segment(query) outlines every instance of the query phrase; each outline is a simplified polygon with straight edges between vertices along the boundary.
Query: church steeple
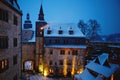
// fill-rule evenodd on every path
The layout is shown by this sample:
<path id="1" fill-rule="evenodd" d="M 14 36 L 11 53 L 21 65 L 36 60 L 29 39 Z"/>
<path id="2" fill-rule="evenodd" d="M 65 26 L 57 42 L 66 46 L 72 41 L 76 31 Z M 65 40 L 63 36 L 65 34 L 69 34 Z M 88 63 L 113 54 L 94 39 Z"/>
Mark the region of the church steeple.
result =
<path id="1" fill-rule="evenodd" d="M 38 20 L 44 20 L 44 16 L 42 4 L 41 5 L 39 13 L 39 17 Z"/>
<path id="2" fill-rule="evenodd" d="M 36 37 L 43 37 L 44 35 L 44 31 L 41 27 L 45 26 L 47 23 L 44 19 L 44 16 L 43 7 L 41 3 L 40 10 L 38 16 L 38 21 L 36 23 Z"/>

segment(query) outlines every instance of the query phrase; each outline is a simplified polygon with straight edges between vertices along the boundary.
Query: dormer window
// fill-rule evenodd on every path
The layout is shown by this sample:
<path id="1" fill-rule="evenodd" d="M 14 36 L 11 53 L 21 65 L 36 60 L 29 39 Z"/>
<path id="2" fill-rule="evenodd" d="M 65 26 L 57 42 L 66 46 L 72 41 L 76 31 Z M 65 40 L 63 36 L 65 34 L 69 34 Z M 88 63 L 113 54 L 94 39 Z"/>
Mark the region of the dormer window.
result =
<path id="1" fill-rule="evenodd" d="M 69 30 L 69 34 L 72 35 L 73 34 L 73 30 Z"/>
<path id="2" fill-rule="evenodd" d="M 50 26 L 47 31 L 47 34 L 51 34 Z"/>
<path id="3" fill-rule="evenodd" d="M 60 29 L 58 33 L 61 34 L 64 32 L 61 30 Z"/>
<path id="4" fill-rule="evenodd" d="M 47 30 L 47 34 L 51 34 L 51 30 Z"/>
<path id="5" fill-rule="evenodd" d="M 59 31 L 58 29 L 58 34 L 62 34 L 64 32 L 61 30 L 61 26 Z"/>
<path id="6" fill-rule="evenodd" d="M 73 30 L 70 26 L 69 34 L 72 35 L 73 34 Z"/>

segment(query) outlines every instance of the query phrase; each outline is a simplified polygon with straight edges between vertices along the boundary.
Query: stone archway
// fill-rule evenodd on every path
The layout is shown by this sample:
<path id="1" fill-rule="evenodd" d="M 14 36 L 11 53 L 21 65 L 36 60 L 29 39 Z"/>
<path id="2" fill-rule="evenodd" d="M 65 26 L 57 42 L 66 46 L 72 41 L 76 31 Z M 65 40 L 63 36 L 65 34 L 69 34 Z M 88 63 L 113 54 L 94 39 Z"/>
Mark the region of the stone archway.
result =
<path id="1" fill-rule="evenodd" d="M 34 69 L 34 62 L 32 60 L 28 60 L 24 62 L 24 70 L 27 71 L 33 71 Z"/>

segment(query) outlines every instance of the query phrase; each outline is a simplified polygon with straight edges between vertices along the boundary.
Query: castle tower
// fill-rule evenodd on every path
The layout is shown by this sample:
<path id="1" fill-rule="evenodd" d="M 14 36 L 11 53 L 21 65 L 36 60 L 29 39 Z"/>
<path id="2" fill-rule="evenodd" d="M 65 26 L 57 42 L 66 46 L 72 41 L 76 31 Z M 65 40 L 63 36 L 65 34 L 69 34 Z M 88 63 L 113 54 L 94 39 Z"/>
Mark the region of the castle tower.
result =
<path id="1" fill-rule="evenodd" d="M 36 21 L 36 62 L 35 60 L 36 64 L 35 62 L 36 70 L 38 71 L 42 73 L 43 73 L 43 61 L 44 47 L 44 28 L 47 24 L 47 23 L 44 19 L 44 14 L 42 5 L 41 3 L 40 10 L 38 16 L 38 21 Z"/>
<path id="2" fill-rule="evenodd" d="M 32 28 L 32 23 L 31 25 L 30 17 L 29 13 L 27 13 L 25 22 L 24 23 L 24 29 Z"/>

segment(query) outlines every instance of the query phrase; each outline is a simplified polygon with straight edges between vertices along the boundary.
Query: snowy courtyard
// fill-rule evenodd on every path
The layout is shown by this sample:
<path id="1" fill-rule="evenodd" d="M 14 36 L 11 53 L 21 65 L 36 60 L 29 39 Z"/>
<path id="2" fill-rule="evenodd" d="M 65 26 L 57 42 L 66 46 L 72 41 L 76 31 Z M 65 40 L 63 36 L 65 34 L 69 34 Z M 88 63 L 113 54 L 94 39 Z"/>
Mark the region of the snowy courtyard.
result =
<path id="1" fill-rule="evenodd" d="M 45 77 L 40 74 L 35 74 L 37 75 L 26 75 L 25 80 L 74 80 L 71 78 L 61 78 L 63 77 L 59 78 L 51 78 Z M 23 78 L 23 80 L 24 80 L 24 79 Z"/>

